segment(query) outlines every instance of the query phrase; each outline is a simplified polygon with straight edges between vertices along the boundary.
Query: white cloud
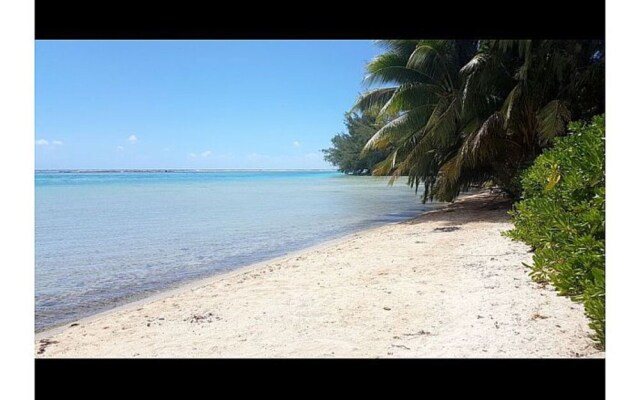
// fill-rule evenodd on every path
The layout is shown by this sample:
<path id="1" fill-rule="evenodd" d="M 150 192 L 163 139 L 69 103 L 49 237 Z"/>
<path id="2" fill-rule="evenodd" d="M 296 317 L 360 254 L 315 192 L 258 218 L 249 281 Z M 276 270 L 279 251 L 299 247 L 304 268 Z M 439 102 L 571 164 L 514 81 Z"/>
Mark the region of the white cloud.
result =
<path id="1" fill-rule="evenodd" d="M 117 145 L 116 149 L 119 151 L 123 151 L 124 149 L 124 147 L 119 145 L 118 147 Z"/>
<path id="2" fill-rule="evenodd" d="M 188 154 L 188 157 L 192 159 L 199 158 L 205 158 L 209 157 L 214 153 L 212 152 L 213 151 L 207 150 L 200 153 L 198 153 L 192 152 Z"/>
<path id="3" fill-rule="evenodd" d="M 131 143 L 132 144 L 136 144 L 138 140 L 139 139 L 135 136 L 137 135 L 130 135 L 127 139 L 127 141 Z"/>
<path id="4" fill-rule="evenodd" d="M 50 141 L 46 139 L 39 139 L 35 141 L 35 144 L 38 146 L 47 146 L 51 145 L 54 146 L 58 146 L 63 145 L 63 142 L 59 140 L 54 140 Z"/>
<path id="5" fill-rule="evenodd" d="M 296 141 L 293 142 L 292 145 L 297 148 L 301 146 L 301 143 L 300 142 L 296 140 Z"/>

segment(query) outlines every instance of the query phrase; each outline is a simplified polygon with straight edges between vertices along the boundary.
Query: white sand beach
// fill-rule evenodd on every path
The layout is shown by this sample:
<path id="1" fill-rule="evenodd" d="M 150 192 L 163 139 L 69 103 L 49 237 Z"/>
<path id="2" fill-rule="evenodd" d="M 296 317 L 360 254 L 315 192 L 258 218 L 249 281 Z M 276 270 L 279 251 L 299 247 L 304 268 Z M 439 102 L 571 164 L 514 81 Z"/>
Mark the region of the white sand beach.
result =
<path id="1" fill-rule="evenodd" d="M 582 305 L 557 295 L 551 286 L 544 287 L 533 282 L 522 264 L 532 262 L 528 246 L 503 237 L 500 233 L 512 227 L 506 209 L 494 195 L 483 193 L 464 198 L 445 209 L 429 212 L 414 220 L 372 229 L 276 259 L 196 282 L 189 285 L 36 335 L 35 350 L 37 357 L 425 357 L 603 357 L 604 353 L 595 348 Z"/>

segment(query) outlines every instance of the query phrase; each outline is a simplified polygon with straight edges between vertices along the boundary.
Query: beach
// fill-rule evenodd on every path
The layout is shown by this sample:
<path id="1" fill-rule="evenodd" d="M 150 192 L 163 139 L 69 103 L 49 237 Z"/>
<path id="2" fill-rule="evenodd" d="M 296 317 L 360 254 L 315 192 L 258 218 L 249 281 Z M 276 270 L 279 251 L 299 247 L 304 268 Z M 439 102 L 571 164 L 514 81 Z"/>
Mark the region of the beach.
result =
<path id="1" fill-rule="evenodd" d="M 386 223 L 403 221 L 443 205 L 439 203 L 421 204 L 420 199 L 408 185 L 400 184 L 389 188 L 387 178 L 364 176 L 351 176 L 332 171 L 182 171 L 178 172 L 102 172 L 68 173 L 44 172 L 36 174 L 36 255 L 35 332 L 61 325 L 198 280 L 278 257 Z"/>
<path id="2" fill-rule="evenodd" d="M 35 340 L 35 357 L 383 357 L 473 357 L 603 357 L 604 353 L 595 348 L 582 305 L 557 295 L 551 285 L 541 285 L 532 281 L 523 263 L 530 263 L 532 254 L 528 246 L 504 237 L 500 233 L 513 227 L 507 214 L 508 204 L 495 194 L 484 192 L 462 198 L 455 203 L 404 222 L 389 224 L 353 234 L 275 259 L 197 281 L 173 290 L 37 334 Z"/>

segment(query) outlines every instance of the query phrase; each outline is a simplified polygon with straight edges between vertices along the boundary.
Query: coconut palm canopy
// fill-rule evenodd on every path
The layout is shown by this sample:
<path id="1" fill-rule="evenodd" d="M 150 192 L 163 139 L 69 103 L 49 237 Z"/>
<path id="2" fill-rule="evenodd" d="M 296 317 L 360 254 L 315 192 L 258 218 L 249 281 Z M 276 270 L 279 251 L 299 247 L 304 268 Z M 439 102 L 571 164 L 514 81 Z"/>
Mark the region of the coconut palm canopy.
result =
<path id="1" fill-rule="evenodd" d="M 470 186 L 491 180 L 512 196 L 519 196 L 518 173 L 531 164 L 553 136 L 564 135 L 569 120 L 582 119 L 604 112 L 604 41 L 503 40 L 391 40 L 379 42 L 386 51 L 368 63 L 365 82 L 371 89 L 360 94 L 353 110 L 376 114 L 377 129 L 363 148 L 363 152 L 385 149 L 390 155 L 374 168 L 374 175 L 391 175 L 392 181 L 400 176 L 408 176 L 410 184 L 417 189 L 424 187 L 424 199 L 450 201 Z"/>

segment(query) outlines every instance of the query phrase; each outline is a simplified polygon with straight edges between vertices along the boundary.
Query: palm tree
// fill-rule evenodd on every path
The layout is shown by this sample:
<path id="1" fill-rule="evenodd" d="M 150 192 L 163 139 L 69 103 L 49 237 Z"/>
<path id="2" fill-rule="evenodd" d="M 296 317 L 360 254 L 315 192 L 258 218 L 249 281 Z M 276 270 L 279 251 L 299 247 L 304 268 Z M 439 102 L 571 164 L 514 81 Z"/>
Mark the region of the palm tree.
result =
<path id="1" fill-rule="evenodd" d="M 382 126 L 367 143 L 363 151 L 374 149 L 390 149 L 390 155 L 373 172 L 378 175 L 391 175 L 391 181 L 406 174 L 412 187 L 425 186 L 423 200 L 434 199 L 450 201 L 469 186 L 492 179 L 511 195 L 517 196 L 520 188 L 515 178 L 520 170 L 530 164 L 554 136 L 564 134 L 567 121 L 572 118 L 585 118 L 603 111 L 604 56 L 603 43 L 594 41 L 493 41 L 404 40 L 382 42 L 387 51 L 370 62 L 365 80 L 369 84 L 391 85 L 374 88 L 362 94 L 354 107 L 361 110 L 378 109 L 377 117 Z"/>

